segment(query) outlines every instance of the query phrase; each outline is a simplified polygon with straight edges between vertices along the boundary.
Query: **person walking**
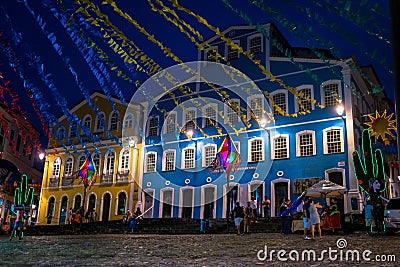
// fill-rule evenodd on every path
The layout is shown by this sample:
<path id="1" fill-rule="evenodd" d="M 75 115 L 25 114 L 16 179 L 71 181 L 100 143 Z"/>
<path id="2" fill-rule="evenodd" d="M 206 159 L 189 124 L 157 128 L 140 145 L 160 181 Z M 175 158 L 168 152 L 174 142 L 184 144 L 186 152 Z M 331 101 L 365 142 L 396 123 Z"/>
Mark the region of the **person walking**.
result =
<path id="1" fill-rule="evenodd" d="M 262 204 L 264 212 L 264 218 L 266 222 L 268 221 L 269 223 L 270 219 L 270 201 L 267 196 L 266 198 L 265 196 L 265 199 Z"/>
<path id="2" fill-rule="evenodd" d="M 302 208 L 303 216 L 304 237 L 304 240 L 308 240 L 310 239 L 307 234 L 308 234 L 308 230 L 310 230 L 310 213 L 309 209 L 310 205 L 310 201 L 309 201 L 308 197 L 306 197 L 303 202 Z"/>
<path id="3" fill-rule="evenodd" d="M 365 221 L 367 234 L 373 234 L 375 233 L 374 229 L 376 225 L 375 226 L 375 221 L 373 215 L 373 206 L 371 202 L 371 200 L 367 200 L 367 204 L 364 209 L 365 215 Z"/>
<path id="4" fill-rule="evenodd" d="M 14 224 L 13 229 L 11 232 L 11 234 L 9 240 L 11 241 L 14 235 L 14 234 L 18 229 L 18 228 L 20 229 L 19 236 L 19 240 L 22 240 L 23 238 L 24 221 L 23 212 L 22 210 L 17 210 L 16 214 L 16 218 Z"/>
<path id="5" fill-rule="evenodd" d="M 234 215 L 234 222 L 237 229 L 237 235 L 240 235 L 241 233 L 241 231 L 240 231 L 242 220 L 243 222 L 244 214 L 243 208 L 242 205 L 241 207 L 239 202 L 236 202 L 236 203 L 235 207 L 233 211 Z"/>
<path id="6" fill-rule="evenodd" d="M 244 234 L 248 234 L 250 233 L 249 231 L 251 222 L 253 215 L 253 209 L 251 208 L 251 204 L 249 200 L 247 203 L 247 205 L 244 210 Z"/>
<path id="7" fill-rule="evenodd" d="M 312 239 L 314 239 L 315 227 L 317 227 L 319 233 L 319 237 L 322 238 L 322 233 L 320 225 L 320 217 L 317 209 L 322 207 L 319 203 L 315 203 L 313 199 L 310 199 L 310 205 L 309 209 L 310 215 L 310 219 L 311 229 Z"/>
<path id="8" fill-rule="evenodd" d="M 257 222 L 258 214 L 258 205 L 257 201 L 255 197 L 252 197 L 250 204 L 250 205 L 252 212 L 252 217 L 254 222 Z"/>

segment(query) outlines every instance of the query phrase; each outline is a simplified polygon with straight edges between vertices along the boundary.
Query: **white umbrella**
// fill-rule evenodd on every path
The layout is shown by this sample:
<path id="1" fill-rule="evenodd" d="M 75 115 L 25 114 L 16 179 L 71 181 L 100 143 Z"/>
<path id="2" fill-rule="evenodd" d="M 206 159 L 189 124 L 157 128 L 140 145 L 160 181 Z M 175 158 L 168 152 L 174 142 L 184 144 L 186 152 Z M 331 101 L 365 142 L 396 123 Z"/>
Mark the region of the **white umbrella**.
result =
<path id="1" fill-rule="evenodd" d="M 345 194 L 347 189 L 344 187 L 333 182 L 325 180 L 323 180 L 315 184 L 306 190 L 306 196 L 313 197 L 317 197 L 315 198 L 322 197 L 328 198 L 337 197 L 341 197 Z"/>

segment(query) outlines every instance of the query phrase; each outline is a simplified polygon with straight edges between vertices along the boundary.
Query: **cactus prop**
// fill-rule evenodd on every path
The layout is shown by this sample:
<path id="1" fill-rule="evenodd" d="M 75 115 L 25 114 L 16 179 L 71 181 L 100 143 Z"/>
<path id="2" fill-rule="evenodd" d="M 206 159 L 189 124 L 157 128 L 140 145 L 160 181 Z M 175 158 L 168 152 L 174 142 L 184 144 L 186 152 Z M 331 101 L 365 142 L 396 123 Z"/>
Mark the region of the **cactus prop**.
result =
<path id="1" fill-rule="evenodd" d="M 385 178 L 384 165 L 382 153 L 380 149 L 373 151 L 372 146 L 371 138 L 369 130 L 365 129 L 362 133 L 362 155 L 361 157 L 357 150 L 353 152 L 353 161 L 356 179 L 361 190 L 365 192 L 369 196 L 372 201 L 376 201 L 380 196 L 380 195 L 386 188 L 386 182 Z"/>
<path id="2" fill-rule="evenodd" d="M 21 182 L 19 182 L 19 187 L 15 189 L 14 196 L 14 206 L 29 205 L 29 207 L 32 203 L 34 194 L 34 189 L 35 188 L 31 187 L 28 188 L 28 178 L 26 174 L 24 174 L 23 173 Z"/>

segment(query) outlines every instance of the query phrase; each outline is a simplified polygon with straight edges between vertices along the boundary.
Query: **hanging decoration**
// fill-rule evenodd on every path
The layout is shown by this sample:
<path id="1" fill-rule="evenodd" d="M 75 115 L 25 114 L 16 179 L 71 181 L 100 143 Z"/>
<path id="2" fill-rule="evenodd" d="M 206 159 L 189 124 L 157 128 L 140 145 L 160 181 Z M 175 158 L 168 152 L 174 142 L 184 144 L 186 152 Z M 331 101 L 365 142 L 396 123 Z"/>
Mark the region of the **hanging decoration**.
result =
<path id="1" fill-rule="evenodd" d="M 30 207 L 32 203 L 34 195 L 34 188 L 30 185 L 28 189 L 28 177 L 26 174 L 22 174 L 21 180 L 19 183 L 19 187 L 15 189 L 14 196 L 14 209 L 19 209 L 17 208 L 30 210 Z"/>
<path id="2" fill-rule="evenodd" d="M 240 155 L 231 139 L 229 135 L 227 134 L 224 139 L 219 149 L 213 162 L 210 167 L 210 172 L 217 171 L 224 171 L 227 175 L 229 181 L 229 174 L 232 170 L 235 171 L 240 167 Z"/>
<path id="3" fill-rule="evenodd" d="M 95 165 L 90 155 L 89 155 L 85 161 L 80 167 L 79 171 L 79 175 L 81 178 L 84 187 L 89 187 L 89 190 L 94 183 L 95 183 L 97 174 L 97 170 Z"/>
<path id="4" fill-rule="evenodd" d="M 386 175 L 385 175 L 383 158 L 381 150 L 377 149 L 373 151 L 373 148 L 371 140 L 370 131 L 366 128 L 362 133 L 362 155 L 361 157 L 358 151 L 354 151 L 352 156 L 353 160 L 354 169 L 357 182 L 361 190 L 375 203 L 379 198 L 382 192 L 386 191 Z"/>
<path id="5" fill-rule="evenodd" d="M 377 142 L 381 137 L 382 142 L 386 145 L 390 145 L 390 141 L 394 138 L 392 131 L 396 132 L 395 119 L 392 119 L 393 115 L 393 113 L 386 115 L 386 110 L 381 114 L 377 111 L 375 112 L 375 116 L 368 114 L 370 121 L 363 124 L 367 125 L 371 135 L 375 138 L 375 142 Z"/>

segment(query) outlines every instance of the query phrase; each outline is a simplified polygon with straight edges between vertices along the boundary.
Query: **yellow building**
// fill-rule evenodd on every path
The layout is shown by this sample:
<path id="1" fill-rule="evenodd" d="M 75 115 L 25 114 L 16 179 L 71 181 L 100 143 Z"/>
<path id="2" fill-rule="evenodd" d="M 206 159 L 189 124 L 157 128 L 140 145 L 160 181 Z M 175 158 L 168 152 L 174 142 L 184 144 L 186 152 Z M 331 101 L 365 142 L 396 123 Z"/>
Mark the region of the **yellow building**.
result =
<path id="1" fill-rule="evenodd" d="M 121 103 L 118 99 L 112 98 L 108 100 L 104 94 L 95 91 L 90 97 L 91 103 L 85 100 L 80 103 L 70 110 L 71 114 L 77 115 L 80 124 L 69 118 L 62 116 L 59 120 L 60 125 L 55 127 L 57 131 L 55 140 L 49 143 L 49 147 L 46 151 L 46 159 L 43 177 L 39 211 L 38 224 L 63 224 L 67 222 L 68 213 L 71 208 L 76 210 L 83 205 L 85 211 L 94 209 L 97 214 L 96 220 L 105 221 L 121 219 L 128 209 L 133 210 L 138 204 L 139 187 L 142 170 L 140 166 L 142 145 L 139 133 L 141 113 L 140 107 L 130 106 L 127 112 L 128 104 Z M 92 158 L 98 173 L 95 183 L 87 191 L 84 201 L 84 187 L 77 173 L 89 154 Z M 111 104 L 115 102 L 114 109 Z"/>

